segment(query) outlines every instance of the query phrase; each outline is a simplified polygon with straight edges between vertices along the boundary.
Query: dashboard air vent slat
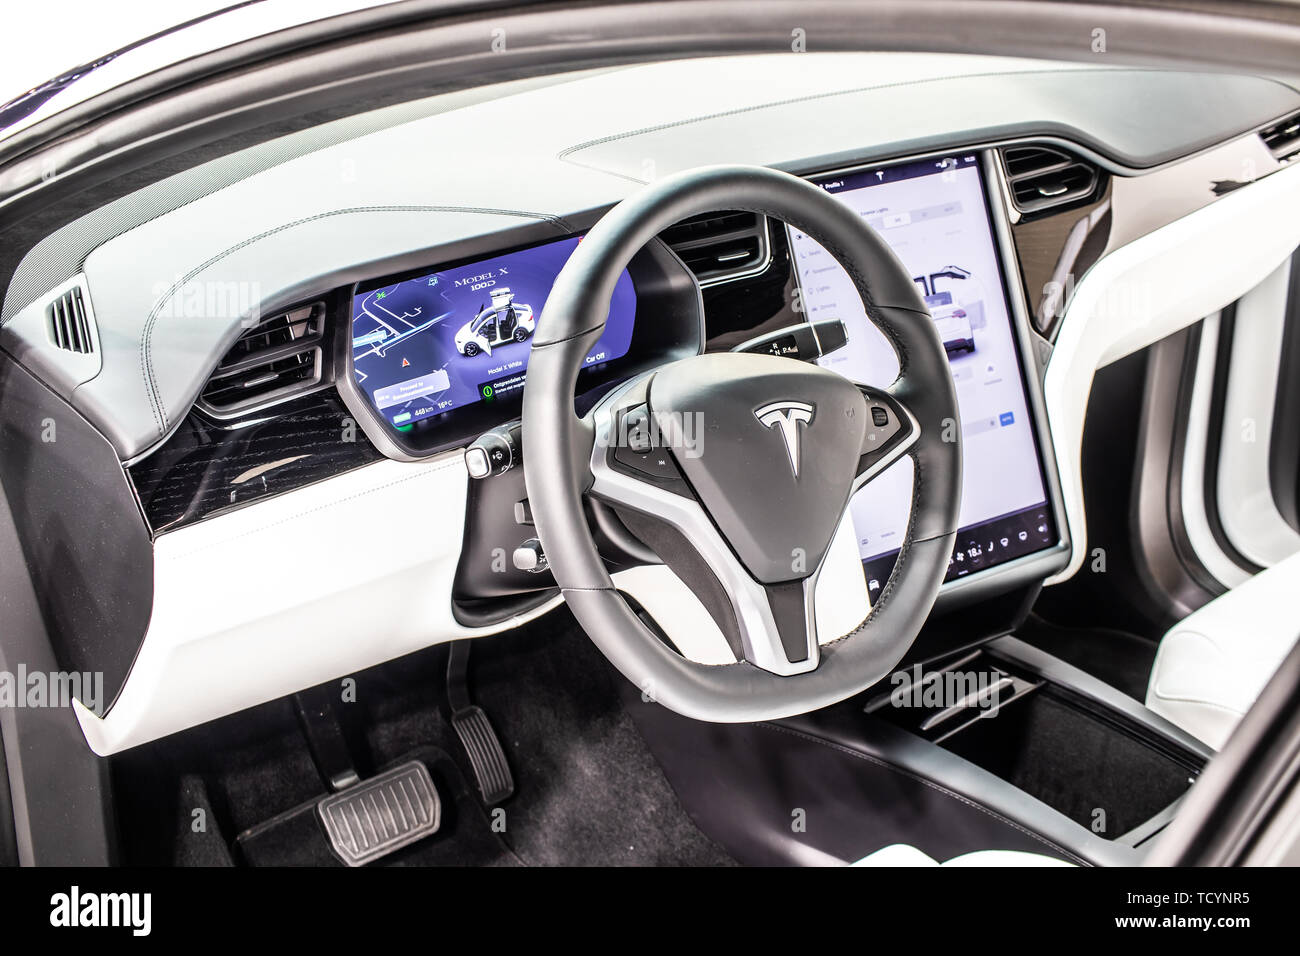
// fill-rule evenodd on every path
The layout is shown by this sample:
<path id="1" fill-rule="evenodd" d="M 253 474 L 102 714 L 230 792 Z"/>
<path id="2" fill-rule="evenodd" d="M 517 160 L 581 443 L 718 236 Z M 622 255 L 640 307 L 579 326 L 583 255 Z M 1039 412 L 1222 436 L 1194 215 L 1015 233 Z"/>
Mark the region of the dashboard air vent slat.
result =
<path id="1" fill-rule="evenodd" d="M 766 217 L 751 212 L 735 211 L 721 211 L 689 218 L 670 227 L 660 234 L 660 238 L 671 247 L 704 285 L 711 285 L 755 274 L 766 268 L 769 257 L 768 228 Z"/>
<path id="2" fill-rule="evenodd" d="M 1300 112 L 1261 130 L 1259 135 L 1274 157 L 1280 160 L 1300 152 Z"/>
<path id="3" fill-rule="evenodd" d="M 225 354 L 200 394 L 199 403 L 204 410 L 218 418 L 226 418 L 283 401 L 312 389 L 322 381 L 323 338 L 326 310 L 323 302 L 316 303 L 272 316 L 244 332 Z"/>
<path id="4" fill-rule="evenodd" d="M 94 340 L 91 332 L 88 312 L 80 286 L 74 286 L 50 302 L 46 310 L 50 340 L 57 348 L 81 354 L 88 354 L 94 352 Z"/>
<path id="5" fill-rule="evenodd" d="M 1089 200 L 1096 192 L 1101 174 L 1095 165 L 1083 161 L 1063 150 L 1047 146 L 1029 145 L 1002 148 L 1001 153 L 1013 204 L 1023 213 L 1035 213 Z"/>

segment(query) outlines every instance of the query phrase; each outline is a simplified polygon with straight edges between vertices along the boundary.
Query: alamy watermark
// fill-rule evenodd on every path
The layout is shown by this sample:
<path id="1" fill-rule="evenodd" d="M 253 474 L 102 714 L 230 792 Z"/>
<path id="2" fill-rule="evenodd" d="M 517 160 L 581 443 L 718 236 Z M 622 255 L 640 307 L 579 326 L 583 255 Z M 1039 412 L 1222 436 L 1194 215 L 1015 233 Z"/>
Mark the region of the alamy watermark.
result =
<path id="1" fill-rule="evenodd" d="M 900 708 L 908 707 L 934 709 L 957 707 L 967 707 L 985 711 L 984 716 L 993 716 L 999 705 L 999 677 L 986 670 L 974 671 L 932 671 L 926 674 L 919 663 L 907 671 L 898 671 L 891 676 L 890 682 L 893 686 L 890 696 L 890 705 Z"/>
<path id="2" fill-rule="evenodd" d="M 188 280 L 178 278 L 170 282 L 154 283 L 151 292 L 157 304 L 154 314 L 156 318 L 196 318 L 200 319 L 239 318 L 245 326 L 251 328 L 260 322 L 261 285 L 257 282 L 240 281 Z"/>
<path id="3" fill-rule="evenodd" d="M 0 707 L 17 708 L 43 708 L 70 707 L 74 699 L 80 701 L 87 709 L 101 716 L 104 708 L 103 672 L 60 672 L 28 671 L 24 664 L 20 664 L 16 672 L 0 671 Z"/>
<path id="4" fill-rule="evenodd" d="M 687 458 L 694 459 L 702 457 L 705 425 L 703 412 L 675 412 L 657 411 L 652 414 L 635 415 L 630 413 L 619 416 L 615 426 L 606 434 L 598 435 L 597 442 L 600 447 L 661 449 L 669 448 Z"/>

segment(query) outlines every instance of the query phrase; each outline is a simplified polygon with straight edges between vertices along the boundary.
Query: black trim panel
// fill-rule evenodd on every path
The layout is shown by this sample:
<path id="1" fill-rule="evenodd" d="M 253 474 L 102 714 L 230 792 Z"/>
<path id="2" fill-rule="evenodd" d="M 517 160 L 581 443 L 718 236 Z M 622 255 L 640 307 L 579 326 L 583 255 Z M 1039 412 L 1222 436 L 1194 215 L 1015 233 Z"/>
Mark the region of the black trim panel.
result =
<path id="1" fill-rule="evenodd" d="M 18 530 L 23 556 L 40 602 L 41 613 L 60 666 L 68 671 L 102 673 L 103 697 L 99 706 L 106 711 L 124 683 L 149 623 L 153 595 L 153 556 L 150 538 L 133 491 L 113 448 L 86 420 L 7 356 L 0 352 L 0 478 Z"/>
<path id="2" fill-rule="evenodd" d="M 160 449 L 128 469 L 153 533 L 160 533 L 322 480 L 382 458 L 332 389 L 300 398 L 241 420 L 218 424 L 193 409 L 175 434 Z"/>
<path id="3" fill-rule="evenodd" d="M 1235 323 L 1236 303 L 1222 309 L 1212 391 L 1211 407 L 1208 421 L 1203 494 L 1208 525 L 1216 543 L 1225 556 L 1249 574 L 1256 574 L 1262 569 L 1239 552 L 1229 538 L 1223 525 L 1218 506 L 1218 482 L 1221 440 L 1223 433 Z"/>

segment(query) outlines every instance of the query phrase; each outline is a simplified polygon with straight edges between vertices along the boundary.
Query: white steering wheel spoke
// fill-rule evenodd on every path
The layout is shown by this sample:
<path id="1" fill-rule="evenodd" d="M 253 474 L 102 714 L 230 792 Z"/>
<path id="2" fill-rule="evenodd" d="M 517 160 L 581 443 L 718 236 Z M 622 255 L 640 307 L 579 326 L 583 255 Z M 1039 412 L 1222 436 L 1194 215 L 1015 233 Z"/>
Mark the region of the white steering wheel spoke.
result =
<path id="1" fill-rule="evenodd" d="M 819 657 L 814 599 L 820 566 L 808 570 L 792 555 L 790 580 L 765 585 L 755 579 L 736 556 L 672 460 L 675 455 L 691 454 L 689 447 L 674 447 L 673 425 L 662 420 L 653 424 L 655 447 L 645 452 L 635 431 L 643 425 L 638 411 L 645 406 L 646 388 L 651 372 L 607 395 L 588 415 L 595 436 L 591 460 L 592 494 L 617 508 L 631 509 L 672 526 L 712 572 L 729 600 L 741 644 L 739 651 L 744 660 L 774 674 L 789 676 L 816 669 Z M 646 459 L 658 460 L 667 456 L 670 465 L 646 464 Z"/>

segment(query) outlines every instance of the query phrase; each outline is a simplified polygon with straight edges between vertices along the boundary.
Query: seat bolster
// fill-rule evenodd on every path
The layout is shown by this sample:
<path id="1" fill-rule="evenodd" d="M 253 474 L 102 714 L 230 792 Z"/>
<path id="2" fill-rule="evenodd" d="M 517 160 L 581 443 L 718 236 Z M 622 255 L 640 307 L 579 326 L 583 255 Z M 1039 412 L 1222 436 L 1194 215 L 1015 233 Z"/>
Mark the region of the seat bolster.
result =
<path id="1" fill-rule="evenodd" d="M 1300 635 L 1300 622 L 1294 614 L 1295 594 L 1300 591 L 1300 553 L 1258 574 L 1241 585 L 1210 602 L 1171 628 L 1161 640 L 1148 686 L 1146 706 L 1215 749 L 1221 749 L 1242 716 L 1250 707 Z"/>

